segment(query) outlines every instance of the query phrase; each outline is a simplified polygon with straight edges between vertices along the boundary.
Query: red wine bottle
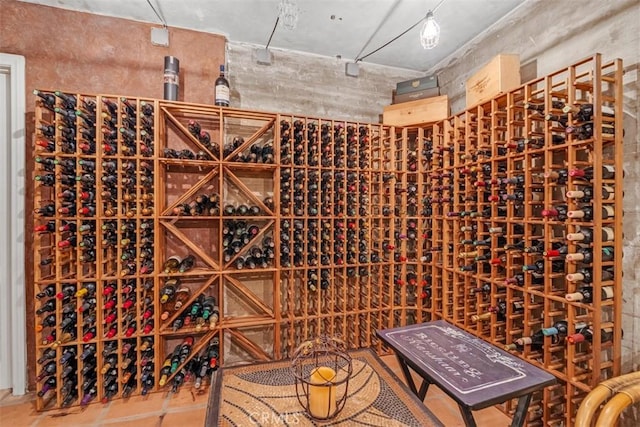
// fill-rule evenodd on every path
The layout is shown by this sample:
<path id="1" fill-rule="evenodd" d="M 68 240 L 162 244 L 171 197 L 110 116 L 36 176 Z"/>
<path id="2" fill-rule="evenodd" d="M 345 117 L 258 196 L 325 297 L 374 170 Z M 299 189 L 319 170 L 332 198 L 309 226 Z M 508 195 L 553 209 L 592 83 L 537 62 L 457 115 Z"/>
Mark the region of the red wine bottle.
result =
<path id="1" fill-rule="evenodd" d="M 593 342 L 593 326 L 584 326 L 575 333 L 568 336 L 567 341 L 571 344 L 576 344 L 587 341 L 588 342 Z M 609 342 L 613 340 L 614 333 L 613 328 L 601 328 L 601 343 Z"/>
<path id="2" fill-rule="evenodd" d="M 569 170 L 569 176 L 576 178 L 580 178 L 591 181 L 594 177 L 594 171 L 593 167 L 587 167 L 583 169 L 576 168 Z M 615 170 L 614 166 L 610 165 L 602 165 L 601 169 L 601 173 L 602 179 L 615 179 Z"/>
<path id="3" fill-rule="evenodd" d="M 215 82 L 215 105 L 227 107 L 230 105 L 230 86 L 228 81 L 225 75 L 225 66 L 220 64 L 220 72 L 219 76 Z"/>
<path id="4" fill-rule="evenodd" d="M 562 221 L 566 220 L 567 216 L 567 205 L 557 205 L 547 209 L 543 209 L 541 213 L 543 217 L 548 218 L 553 220 Z"/>

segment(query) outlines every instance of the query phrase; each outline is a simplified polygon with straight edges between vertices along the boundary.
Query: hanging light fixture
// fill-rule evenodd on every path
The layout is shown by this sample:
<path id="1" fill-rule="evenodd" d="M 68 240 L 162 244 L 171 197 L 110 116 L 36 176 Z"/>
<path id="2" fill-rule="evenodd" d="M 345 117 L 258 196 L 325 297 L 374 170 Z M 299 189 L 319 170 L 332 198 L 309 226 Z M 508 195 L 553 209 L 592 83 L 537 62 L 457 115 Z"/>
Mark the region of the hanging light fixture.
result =
<path id="1" fill-rule="evenodd" d="M 426 19 L 421 31 L 420 32 L 420 41 L 424 49 L 432 49 L 438 45 L 440 34 L 440 27 L 436 21 L 431 10 L 426 14 Z"/>
<path id="2" fill-rule="evenodd" d="M 278 7 L 279 13 L 279 18 L 285 28 L 289 30 L 295 30 L 297 22 L 299 10 L 295 0 L 281 0 L 281 1 Z"/>

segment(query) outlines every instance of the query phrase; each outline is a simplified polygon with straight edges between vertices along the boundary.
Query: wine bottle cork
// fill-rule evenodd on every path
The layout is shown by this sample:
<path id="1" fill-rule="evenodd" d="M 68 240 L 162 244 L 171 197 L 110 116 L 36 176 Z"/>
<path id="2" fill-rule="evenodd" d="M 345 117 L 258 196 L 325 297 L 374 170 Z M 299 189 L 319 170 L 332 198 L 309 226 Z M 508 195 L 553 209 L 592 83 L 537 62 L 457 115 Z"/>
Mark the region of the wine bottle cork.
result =
<path id="1" fill-rule="evenodd" d="M 558 172 L 554 171 L 549 171 L 544 173 L 544 178 L 549 179 L 557 179 L 561 176 L 560 175 Z"/>
<path id="2" fill-rule="evenodd" d="M 585 192 L 580 190 L 572 190 L 566 192 L 566 197 L 569 198 L 575 198 L 580 199 L 585 197 Z"/>
<path id="3" fill-rule="evenodd" d="M 474 257 L 478 255 L 478 252 L 476 251 L 472 251 L 470 252 L 462 252 L 458 254 L 458 258 L 469 258 Z"/>
<path id="4" fill-rule="evenodd" d="M 583 293 L 576 292 L 574 293 L 570 293 L 565 295 L 565 299 L 568 301 L 582 301 L 584 298 L 585 297 L 581 294 Z"/>
<path id="5" fill-rule="evenodd" d="M 520 345 L 525 345 L 532 344 L 532 340 L 531 337 L 523 337 L 517 340 L 516 339 L 516 343 Z"/>
<path id="6" fill-rule="evenodd" d="M 574 211 L 568 211 L 567 213 L 567 217 L 570 218 L 584 218 L 585 216 L 585 212 L 581 210 L 576 210 Z"/>
<path id="7" fill-rule="evenodd" d="M 487 312 L 479 315 L 473 315 L 472 314 L 471 319 L 473 322 L 477 322 L 481 320 L 487 320 L 491 318 L 492 313 L 491 312 Z"/>
<path id="8" fill-rule="evenodd" d="M 571 273 L 566 275 L 566 278 L 568 281 L 575 282 L 584 280 L 585 277 L 584 274 L 580 273 Z"/>
<path id="9" fill-rule="evenodd" d="M 566 240 L 573 241 L 581 241 L 585 239 L 585 235 L 581 233 L 568 233 L 566 236 Z"/>
<path id="10" fill-rule="evenodd" d="M 584 254 L 580 253 L 570 253 L 572 254 L 567 254 L 565 260 L 569 261 L 576 262 L 584 260 L 585 256 Z"/>
<path id="11" fill-rule="evenodd" d="M 615 215 L 615 210 L 613 206 L 611 205 L 603 205 L 602 211 L 602 215 L 603 219 L 613 218 Z"/>

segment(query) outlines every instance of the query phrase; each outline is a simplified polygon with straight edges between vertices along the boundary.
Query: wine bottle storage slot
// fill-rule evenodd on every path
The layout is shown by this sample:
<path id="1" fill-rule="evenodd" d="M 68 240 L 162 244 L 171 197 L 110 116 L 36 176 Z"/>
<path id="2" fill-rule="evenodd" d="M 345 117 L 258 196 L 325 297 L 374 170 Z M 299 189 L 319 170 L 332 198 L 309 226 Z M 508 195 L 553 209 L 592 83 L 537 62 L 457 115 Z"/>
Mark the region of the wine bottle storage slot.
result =
<path id="1" fill-rule="evenodd" d="M 622 219 L 622 159 L 621 62 L 602 64 L 597 55 L 434 124 L 407 128 L 124 97 L 37 91 L 35 146 L 35 300 L 38 410 L 78 405 L 156 391 L 177 390 L 186 382 L 202 392 L 211 371 L 220 365 L 287 358 L 303 341 L 323 333 L 342 338 L 350 348 L 369 347 L 385 353 L 375 330 L 443 318 L 552 372 L 560 383 L 535 395 L 527 425 L 568 425 L 583 396 L 601 380 L 620 374 Z M 507 414 L 516 410 L 514 401 L 501 405 Z"/>

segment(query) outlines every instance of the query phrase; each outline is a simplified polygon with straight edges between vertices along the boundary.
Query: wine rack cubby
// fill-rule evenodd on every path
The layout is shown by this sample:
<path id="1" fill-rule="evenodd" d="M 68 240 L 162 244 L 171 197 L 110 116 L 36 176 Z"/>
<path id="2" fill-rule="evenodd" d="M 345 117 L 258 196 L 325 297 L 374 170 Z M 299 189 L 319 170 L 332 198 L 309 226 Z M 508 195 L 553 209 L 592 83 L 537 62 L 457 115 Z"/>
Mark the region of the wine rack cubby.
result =
<path id="1" fill-rule="evenodd" d="M 528 425 L 568 425 L 583 396 L 601 380 L 620 374 L 622 251 L 622 69 L 620 61 L 603 64 L 597 55 L 433 124 L 405 128 L 304 116 L 266 113 L 148 99 L 41 91 L 36 108 L 34 215 L 36 229 L 34 259 L 38 410 L 50 409 L 180 388 L 185 381 L 203 391 L 208 373 L 217 366 L 285 358 L 305 340 L 322 333 L 343 338 L 349 348 L 369 347 L 385 352 L 374 331 L 442 318 L 555 374 L 559 383 L 535 395 Z M 516 404 L 507 401 L 503 410 L 513 412 Z"/>

